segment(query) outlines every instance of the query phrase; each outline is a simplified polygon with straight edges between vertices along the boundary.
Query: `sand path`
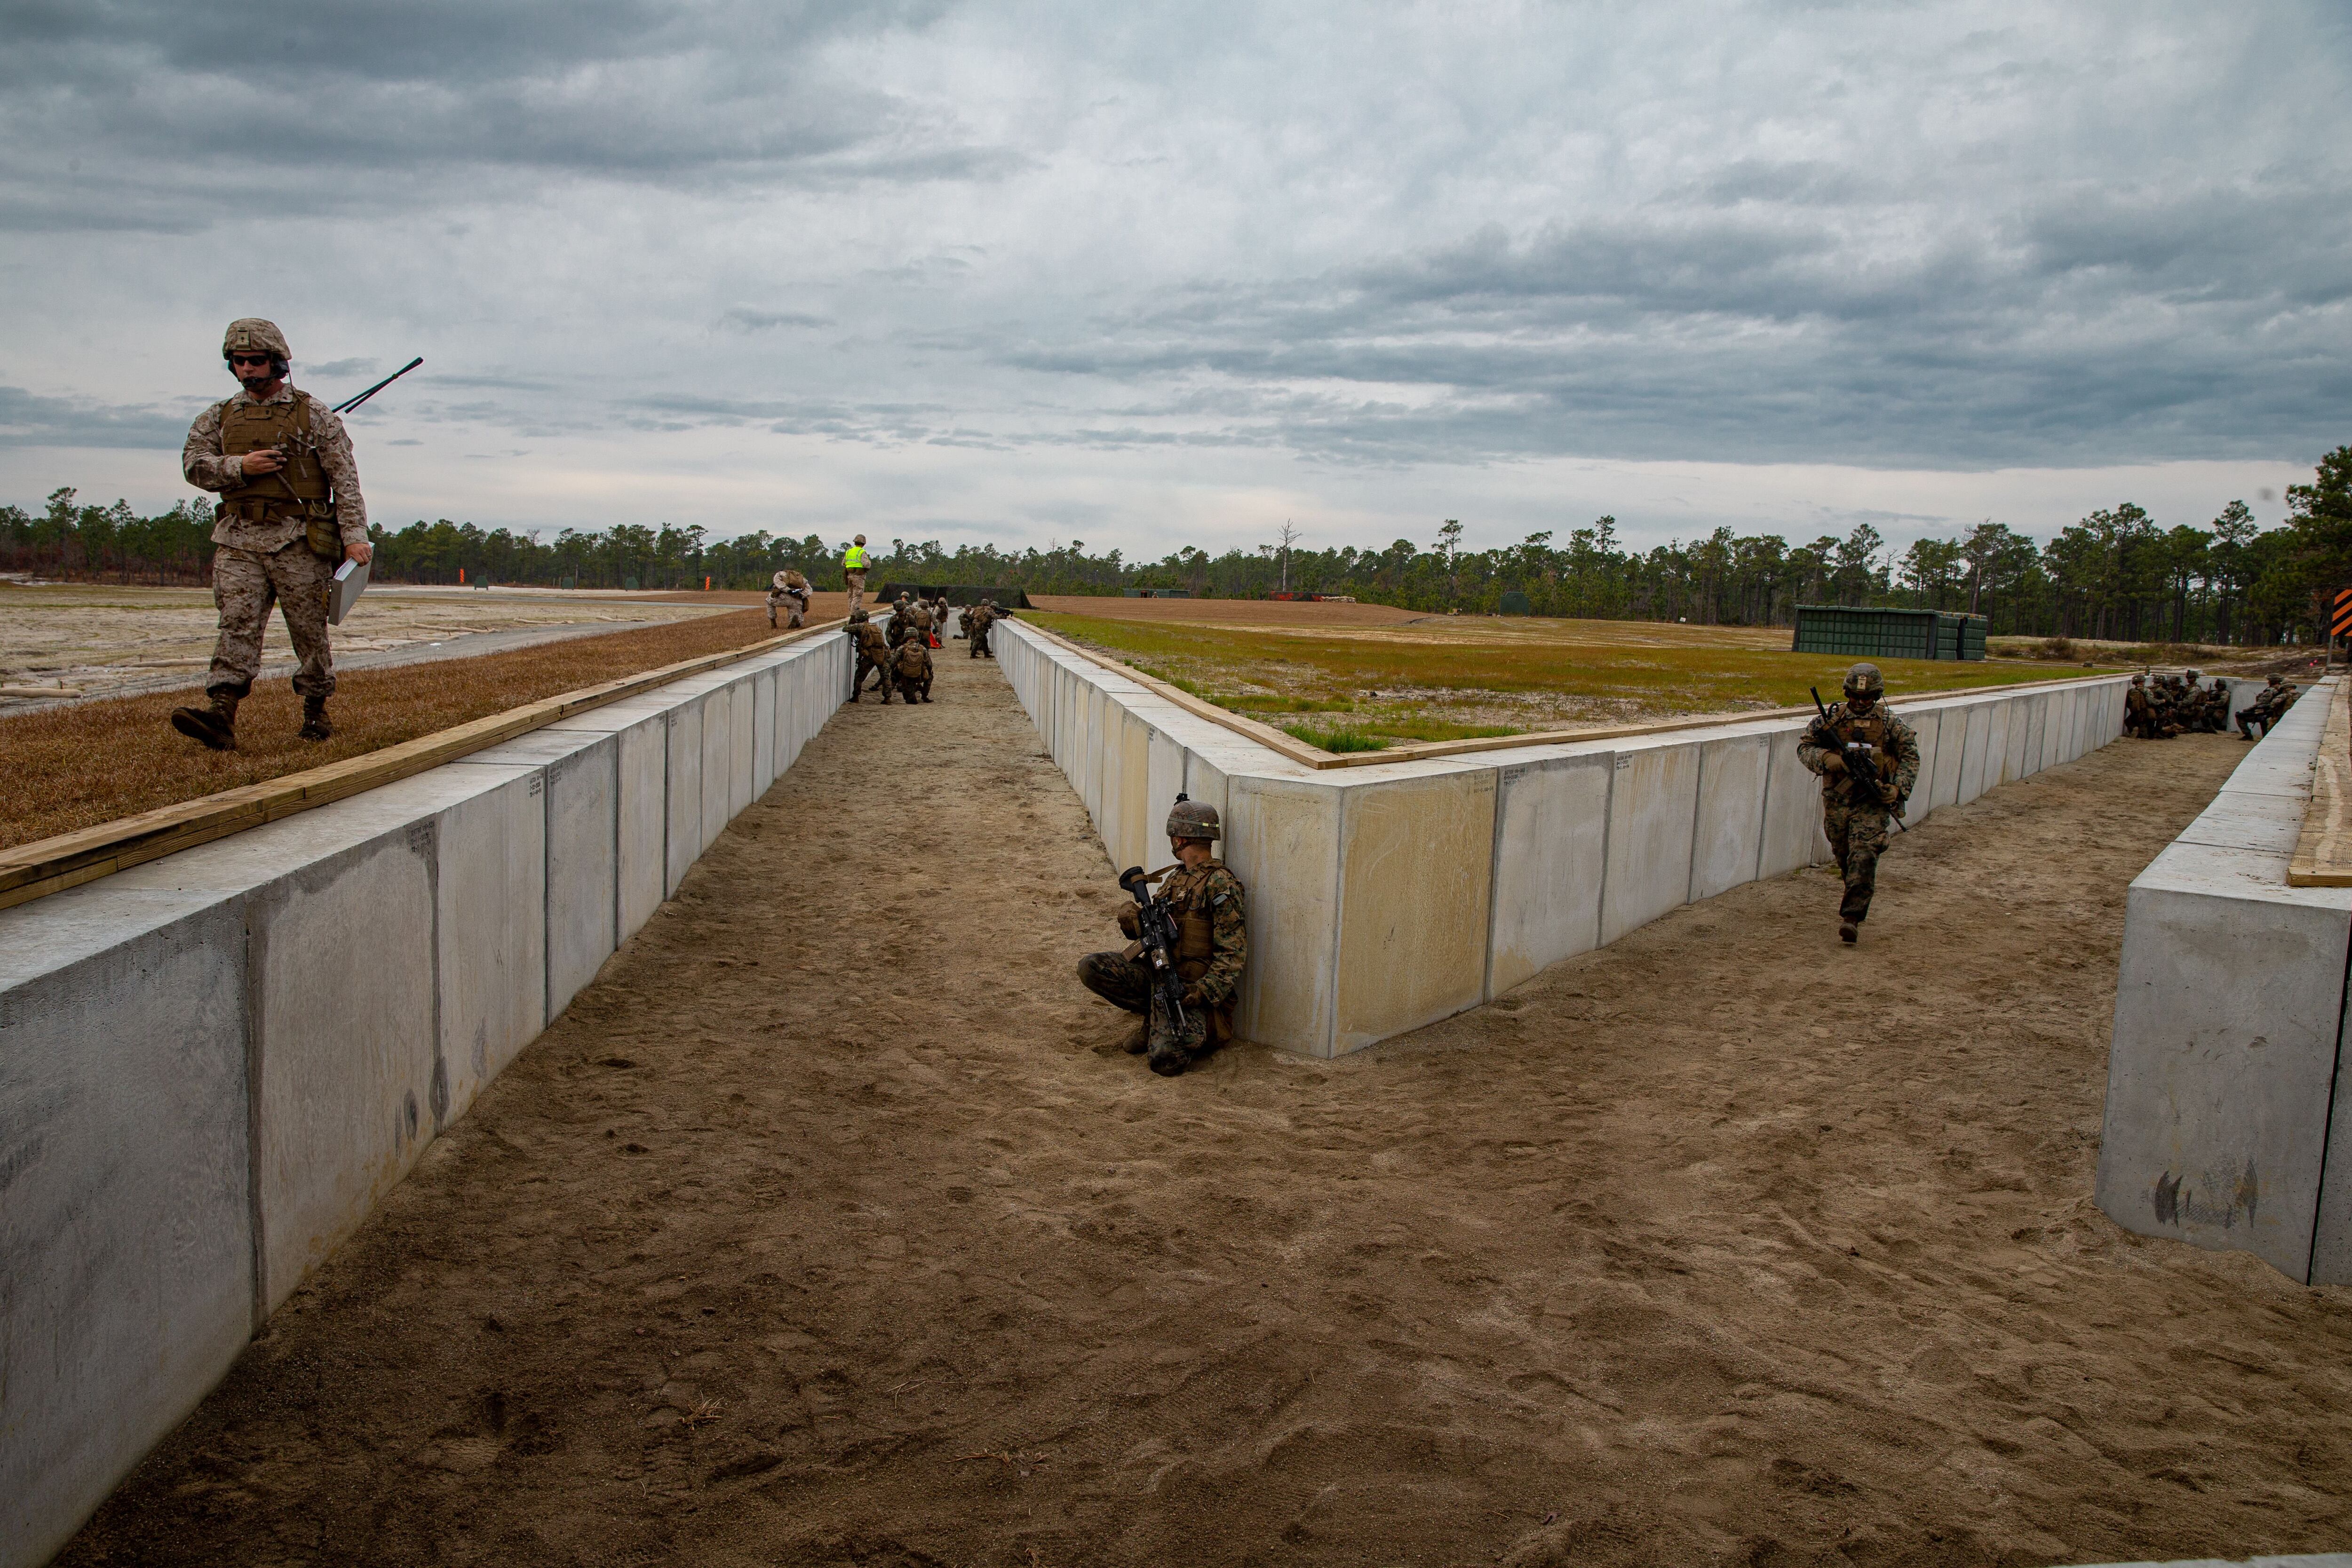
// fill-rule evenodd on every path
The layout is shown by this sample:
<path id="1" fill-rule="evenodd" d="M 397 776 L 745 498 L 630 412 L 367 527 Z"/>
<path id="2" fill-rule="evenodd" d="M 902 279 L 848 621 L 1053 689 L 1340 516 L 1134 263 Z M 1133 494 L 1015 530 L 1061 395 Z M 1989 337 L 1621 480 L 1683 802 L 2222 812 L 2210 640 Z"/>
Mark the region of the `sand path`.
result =
<path id="1" fill-rule="evenodd" d="M 2243 754 L 2223 739 L 2122 744 L 1938 817 L 1890 856 L 1865 947 L 1837 948 L 1832 884 L 1816 872 L 1741 889 L 1550 971 L 1496 1005 L 1333 1065 L 1241 1047 L 1173 1082 L 1110 1050 L 1118 1020 L 1070 980 L 1075 955 L 1106 942 L 1118 896 L 1085 817 L 998 676 L 950 643 L 933 706 L 845 709 L 644 931 L 277 1318 L 213 1397 L 123 1488 L 63 1557 L 67 1563 L 2034 1563 L 2330 1549 L 2352 1535 L 2352 1292 L 2301 1290 L 2252 1261 L 2126 1238 L 2088 1203 L 2125 885 Z"/>

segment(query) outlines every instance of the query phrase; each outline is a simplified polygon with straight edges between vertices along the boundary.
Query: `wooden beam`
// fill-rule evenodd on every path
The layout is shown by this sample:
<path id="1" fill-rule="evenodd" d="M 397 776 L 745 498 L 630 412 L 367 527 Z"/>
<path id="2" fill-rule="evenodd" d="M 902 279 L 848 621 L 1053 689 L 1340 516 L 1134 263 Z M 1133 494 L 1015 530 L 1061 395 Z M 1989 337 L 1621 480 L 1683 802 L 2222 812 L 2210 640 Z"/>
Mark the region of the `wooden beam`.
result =
<path id="1" fill-rule="evenodd" d="M 559 695 L 342 761 L 0 851 L 0 910 L 19 904 L 426 771 L 562 720 L 832 630 L 846 622 L 827 622 L 733 650 L 705 656 Z"/>
<path id="2" fill-rule="evenodd" d="M 2352 678 L 2337 677 L 2326 687 L 2328 710 L 2314 772 L 2312 791 L 2286 880 L 2294 887 L 2352 887 Z"/>

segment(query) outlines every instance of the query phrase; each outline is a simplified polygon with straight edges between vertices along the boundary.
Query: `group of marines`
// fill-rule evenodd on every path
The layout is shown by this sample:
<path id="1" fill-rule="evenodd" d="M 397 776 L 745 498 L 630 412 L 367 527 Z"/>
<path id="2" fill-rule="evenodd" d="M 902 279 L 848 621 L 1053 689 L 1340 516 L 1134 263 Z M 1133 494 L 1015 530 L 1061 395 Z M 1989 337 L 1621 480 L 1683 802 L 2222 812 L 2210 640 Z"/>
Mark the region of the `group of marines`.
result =
<path id="1" fill-rule="evenodd" d="M 943 592 L 929 601 L 919 600 L 903 590 L 893 604 L 887 630 L 875 623 L 861 604 L 850 609 L 846 632 L 856 652 L 850 702 L 858 702 L 871 673 L 887 706 L 894 690 L 905 703 L 929 702 L 933 679 L 932 650 L 941 647 L 939 631 L 948 624 L 950 607 Z M 1004 615 L 991 599 L 957 612 L 958 634 L 968 641 L 971 658 L 994 657 L 988 644 L 989 627 Z"/>
<path id="2" fill-rule="evenodd" d="M 2231 696 L 2228 681 L 2217 676 L 2209 686 L 2200 684 L 2200 672 L 2191 668 L 2182 674 L 2135 675 L 2126 694 L 2124 733 L 2145 740 L 2168 739 L 2185 733 L 2226 733 L 2233 718 L 2242 735 L 2249 742 L 2257 739 L 2256 729 L 2266 731 L 2295 700 L 2298 689 L 2281 676 L 2273 675 L 2248 707 L 2231 712 Z"/>

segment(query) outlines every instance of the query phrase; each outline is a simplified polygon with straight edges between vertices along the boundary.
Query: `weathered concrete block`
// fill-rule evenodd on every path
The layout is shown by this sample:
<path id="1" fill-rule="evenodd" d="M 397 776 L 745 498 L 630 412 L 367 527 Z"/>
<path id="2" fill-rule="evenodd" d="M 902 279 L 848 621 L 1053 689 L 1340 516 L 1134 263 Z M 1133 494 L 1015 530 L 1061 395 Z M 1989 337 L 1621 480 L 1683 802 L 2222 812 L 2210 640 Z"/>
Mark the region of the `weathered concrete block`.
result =
<path id="1" fill-rule="evenodd" d="M 1923 790 L 1930 812 L 1959 803 L 1961 778 L 1968 745 L 1969 714 L 1967 709 L 1948 706 L 1939 709 L 1937 746 L 1933 774 L 1923 773 Z"/>
<path id="2" fill-rule="evenodd" d="M 1906 809 L 1905 820 L 1913 826 L 1922 822 L 1933 812 L 1932 785 L 1937 752 L 1940 749 L 1945 710 L 1937 708 L 1918 707 L 1901 710 L 1899 715 L 1915 730 L 1920 755 L 1920 766 Z"/>
<path id="3" fill-rule="evenodd" d="M 731 819 L 732 770 L 736 753 L 733 738 L 735 715 L 733 704 L 725 691 L 710 691 L 698 701 L 702 714 L 701 797 L 699 818 L 700 840 L 694 849 L 697 856 L 706 852 Z"/>
<path id="4" fill-rule="evenodd" d="M 1182 745 L 1165 731 L 1155 727 L 1149 737 L 1144 800 L 1144 852 L 1148 855 L 1166 852 L 1167 841 L 1163 830 L 1167 814 L 1180 793 L 1189 794 L 1186 784 L 1186 752 Z M 1220 804 L 1216 808 L 1223 826 L 1223 808 Z"/>
<path id="5" fill-rule="evenodd" d="M 2278 855 L 2175 844 L 2145 870 L 2129 890 L 2096 1189 L 2098 1205 L 2125 1228 L 2214 1248 L 2248 1250 L 2299 1281 L 2310 1279 L 2327 1135 L 2328 1103 L 2339 1057 L 2352 889 L 2285 888 L 2284 858 Z M 2257 973 L 2264 984 L 2250 994 L 2244 977 Z"/>
<path id="6" fill-rule="evenodd" d="M 1164 825 L 1167 805 L 1172 805 L 1172 797 L 1161 805 L 1155 823 L 1150 786 L 1151 726 L 1132 711 L 1123 712 L 1118 762 L 1119 791 L 1113 819 L 1118 825 L 1123 865 L 1139 863 L 1153 854 L 1154 828 Z M 1164 853 L 1166 841 L 1163 835 L 1158 842 Z"/>
<path id="7" fill-rule="evenodd" d="M 751 799 L 762 798 L 780 771 L 778 757 L 778 692 L 780 682 L 778 670 L 772 668 L 756 671 L 749 680 L 752 715 Z"/>
<path id="8" fill-rule="evenodd" d="M 0 1563 L 45 1563 L 148 1449 L 181 1422 L 239 1353 L 255 1326 L 247 1132 L 246 925 L 236 900 L 205 892 L 122 891 L 103 883 L 0 913 Z"/>
<path id="9" fill-rule="evenodd" d="M 2003 784 L 2015 782 L 2026 775 L 2026 743 L 2033 727 L 2029 699 L 2020 697 L 2000 701 L 1996 704 L 2001 714 L 2000 723 L 2003 738 L 2002 761 L 1999 781 Z"/>
<path id="10" fill-rule="evenodd" d="M 673 703 L 668 710 L 666 737 L 667 822 L 665 831 L 666 864 L 663 898 L 673 897 L 705 844 L 702 827 L 703 805 L 706 796 L 703 780 L 703 704 L 698 700 Z"/>
<path id="11" fill-rule="evenodd" d="M 1497 769 L 1490 945 L 1486 994 L 1490 999 L 1516 987 L 1551 964 L 1599 946 L 1611 786 L 1614 772 L 1613 752 L 1555 755 Z"/>
<path id="12" fill-rule="evenodd" d="M 1330 784 L 1238 775 L 1229 779 L 1229 816 L 1234 825 L 1232 865 L 1248 890 L 1252 947 L 1235 1025 L 1244 1037 L 1314 1056 L 1331 1056 L 1339 919 L 1339 791 Z"/>
<path id="13" fill-rule="evenodd" d="M 1344 788 L 1340 845 L 1340 903 L 1334 1054 L 1343 1054 L 1476 1005 L 1484 997 L 1495 824 L 1496 769 L 1484 765 L 1432 769 L 1419 776 Z"/>
<path id="14" fill-rule="evenodd" d="M 1686 901 L 1697 901 L 1756 879 L 1760 863 L 1771 741 L 1768 734 L 1759 733 L 1707 742 L 1701 745 L 1698 795 Z"/>
<path id="15" fill-rule="evenodd" d="M 1989 758 L 1998 756 L 1991 745 L 1994 716 L 1990 704 L 1978 703 L 1966 707 L 1961 763 L 1955 804 L 1969 804 L 1989 788 L 1988 779 L 1997 775 L 1997 762 L 1989 763 Z"/>
<path id="16" fill-rule="evenodd" d="M 1688 895 L 1701 749 L 1694 742 L 1650 744 L 1617 751 L 1608 833 L 1608 859 L 1603 898 L 1602 941 L 1605 945 L 1681 905 Z"/>
<path id="17" fill-rule="evenodd" d="M 617 735 L 599 738 L 593 746 L 547 763 L 546 865 L 546 1016 L 551 1021 L 593 977 L 619 942 L 620 739 Z"/>
<path id="18" fill-rule="evenodd" d="M 436 1135 L 462 1115 L 480 1089 L 544 1027 L 547 1016 L 547 774 L 543 768 L 474 769 L 499 779 L 465 796 L 436 803 L 419 792 L 435 838 L 439 1052 L 425 1095 L 432 1132 Z M 380 804 L 394 811 L 406 805 L 395 786 L 380 793 Z M 612 890 L 591 883 L 595 896 L 608 906 Z"/>
<path id="19" fill-rule="evenodd" d="M 725 692 L 730 710 L 729 735 L 730 749 L 728 780 L 727 822 L 731 820 L 748 807 L 760 793 L 755 777 L 755 756 L 756 738 L 753 679 L 747 676 L 733 682 Z"/>
<path id="20" fill-rule="evenodd" d="M 1781 876 L 1829 859 L 1830 854 L 1822 824 L 1820 780 L 1798 758 L 1797 748 L 1803 736 L 1801 731 L 1786 731 L 1771 736 L 1762 841 L 1759 861 L 1759 877 Z"/>

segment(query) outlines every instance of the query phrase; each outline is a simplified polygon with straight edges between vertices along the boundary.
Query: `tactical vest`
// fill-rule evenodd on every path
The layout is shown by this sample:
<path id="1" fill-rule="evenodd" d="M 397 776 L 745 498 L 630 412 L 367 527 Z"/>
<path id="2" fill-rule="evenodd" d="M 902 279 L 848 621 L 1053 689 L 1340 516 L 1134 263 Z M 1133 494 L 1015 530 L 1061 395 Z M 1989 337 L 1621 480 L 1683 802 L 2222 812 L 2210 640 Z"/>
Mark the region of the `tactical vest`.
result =
<path id="1" fill-rule="evenodd" d="M 299 395 L 283 403 L 231 402 L 223 411 L 221 435 L 223 454 L 238 457 L 266 449 L 278 449 L 288 458 L 285 467 L 273 473 L 253 476 L 221 492 L 221 508 L 256 524 L 302 518 L 310 548 L 323 558 L 341 559 L 342 547 L 330 500 L 331 487 L 311 436 L 310 400 Z"/>
<path id="2" fill-rule="evenodd" d="M 1866 716 L 1857 715 L 1843 706 L 1832 730 L 1841 742 L 1865 743 L 1873 748 L 1871 755 L 1884 781 L 1893 781 L 1895 761 L 1888 748 L 1889 722 L 1882 701 Z"/>
<path id="3" fill-rule="evenodd" d="M 923 643 L 910 637 L 898 649 L 896 659 L 896 670 L 900 676 L 918 679 L 929 672 L 929 665 L 928 647 Z"/>

